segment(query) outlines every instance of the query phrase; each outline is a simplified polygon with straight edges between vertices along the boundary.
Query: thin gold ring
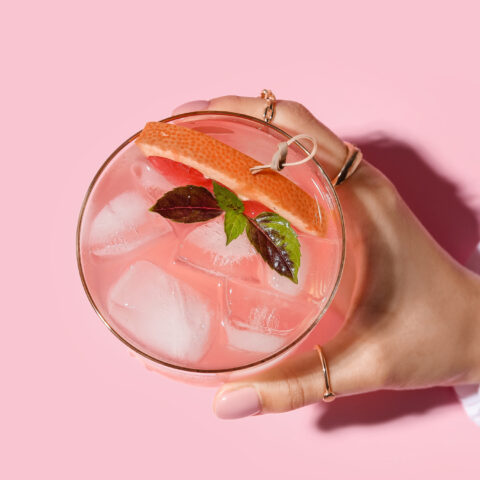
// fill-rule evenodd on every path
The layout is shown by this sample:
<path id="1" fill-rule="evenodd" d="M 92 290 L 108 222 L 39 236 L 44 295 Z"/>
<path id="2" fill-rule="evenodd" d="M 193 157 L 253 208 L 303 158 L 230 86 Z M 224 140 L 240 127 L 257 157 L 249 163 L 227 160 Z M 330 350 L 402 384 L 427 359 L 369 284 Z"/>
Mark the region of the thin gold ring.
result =
<path id="1" fill-rule="evenodd" d="M 324 355 L 320 345 L 316 345 L 315 348 L 319 356 L 322 366 L 324 376 L 325 384 L 325 390 L 323 394 L 323 401 L 328 403 L 334 401 L 336 397 L 335 393 L 332 391 L 331 387 L 330 376 L 328 366 Z"/>
<path id="2" fill-rule="evenodd" d="M 363 158 L 362 153 L 359 148 L 355 146 L 348 142 L 344 142 L 347 149 L 346 159 L 344 163 L 339 172 L 332 182 L 333 186 L 338 186 L 351 176 L 359 166 Z"/>
<path id="3" fill-rule="evenodd" d="M 266 106 L 264 112 L 264 118 L 263 118 L 266 123 L 270 123 L 272 121 L 275 114 L 275 108 L 276 98 L 274 94 L 273 94 L 271 90 L 263 89 L 261 92 L 260 97 L 266 101 Z"/>

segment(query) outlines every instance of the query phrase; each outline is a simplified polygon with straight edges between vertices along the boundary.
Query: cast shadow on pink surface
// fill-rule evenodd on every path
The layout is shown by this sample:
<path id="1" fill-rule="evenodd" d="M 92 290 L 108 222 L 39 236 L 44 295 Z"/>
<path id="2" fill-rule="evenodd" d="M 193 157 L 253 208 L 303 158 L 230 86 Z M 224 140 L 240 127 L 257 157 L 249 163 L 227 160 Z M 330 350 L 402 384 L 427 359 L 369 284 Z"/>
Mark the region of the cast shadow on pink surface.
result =
<path id="1" fill-rule="evenodd" d="M 479 228 L 475 214 L 464 202 L 459 193 L 459 188 L 448 179 L 440 175 L 435 168 L 435 159 L 426 159 L 412 146 L 402 141 L 380 133 L 369 136 L 350 140 L 360 147 L 366 159 L 385 174 L 394 184 L 407 204 L 439 244 L 455 258 L 462 263 L 469 257 L 479 240 Z"/>
<path id="2" fill-rule="evenodd" d="M 376 134 L 365 138 L 353 138 L 349 140 L 360 147 L 366 159 L 384 173 L 395 185 L 405 201 L 436 240 L 455 258 L 461 262 L 466 260 L 479 241 L 479 230 L 475 214 L 466 205 L 459 194 L 457 186 L 436 171 L 434 159 L 428 160 L 422 157 L 418 151 L 406 143 L 383 134 Z M 451 388 L 432 388 L 418 391 L 384 391 L 343 398 L 330 405 L 320 405 L 317 427 L 322 430 L 330 430 L 351 425 L 371 425 L 392 421 L 401 417 L 422 415 L 428 411 L 456 402 L 456 396 Z M 310 346 L 329 340 L 340 326 L 341 321 L 329 312 L 305 343 Z"/>
<path id="3" fill-rule="evenodd" d="M 453 389 L 437 387 L 423 390 L 407 391 L 383 391 L 342 398 L 331 404 L 322 404 L 317 407 L 320 414 L 315 425 L 321 430 L 326 431 L 357 425 L 365 426 L 394 421 L 396 419 L 419 416 L 433 409 L 449 405 L 457 401 Z"/>

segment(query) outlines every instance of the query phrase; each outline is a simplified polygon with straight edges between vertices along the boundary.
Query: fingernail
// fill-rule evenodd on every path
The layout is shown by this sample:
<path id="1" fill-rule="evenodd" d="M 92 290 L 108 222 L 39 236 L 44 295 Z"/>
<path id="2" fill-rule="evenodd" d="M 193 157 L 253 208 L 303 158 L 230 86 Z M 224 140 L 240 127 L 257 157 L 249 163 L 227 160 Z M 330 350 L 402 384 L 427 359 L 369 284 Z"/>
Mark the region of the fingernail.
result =
<path id="1" fill-rule="evenodd" d="M 234 419 L 246 417 L 260 413 L 261 409 L 260 398 L 254 387 L 243 387 L 241 388 L 224 392 L 215 402 L 215 409 L 214 409 L 216 416 L 222 419 Z"/>
<path id="2" fill-rule="evenodd" d="M 172 115 L 175 115 L 188 112 L 205 110 L 208 109 L 209 102 L 205 100 L 197 100 L 195 101 L 191 101 L 176 107 L 172 112 Z"/>

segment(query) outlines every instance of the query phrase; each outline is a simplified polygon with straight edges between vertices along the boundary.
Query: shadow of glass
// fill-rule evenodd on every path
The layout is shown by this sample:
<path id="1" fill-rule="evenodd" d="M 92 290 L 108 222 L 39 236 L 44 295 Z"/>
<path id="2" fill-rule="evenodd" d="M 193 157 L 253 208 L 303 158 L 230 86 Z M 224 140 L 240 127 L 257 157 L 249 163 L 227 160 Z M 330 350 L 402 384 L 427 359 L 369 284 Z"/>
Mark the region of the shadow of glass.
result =
<path id="1" fill-rule="evenodd" d="M 373 134 L 366 137 L 348 139 L 361 149 L 366 159 L 388 177 L 396 187 L 402 197 L 424 226 L 442 247 L 461 263 L 465 262 L 479 241 L 479 228 L 475 214 L 464 202 L 456 185 L 436 172 L 434 165 L 407 143 L 384 134 Z M 316 425 L 323 431 L 353 425 L 369 425 L 392 421 L 398 418 L 410 415 L 421 415 L 430 410 L 455 402 L 456 398 L 452 388 L 432 388 L 415 391 L 381 391 L 339 399 L 332 405 L 319 405 L 320 415 Z M 301 352 L 311 348 L 316 344 L 323 344 L 332 338 L 342 326 L 342 320 L 334 312 L 328 311 L 317 327 L 300 347 Z"/>

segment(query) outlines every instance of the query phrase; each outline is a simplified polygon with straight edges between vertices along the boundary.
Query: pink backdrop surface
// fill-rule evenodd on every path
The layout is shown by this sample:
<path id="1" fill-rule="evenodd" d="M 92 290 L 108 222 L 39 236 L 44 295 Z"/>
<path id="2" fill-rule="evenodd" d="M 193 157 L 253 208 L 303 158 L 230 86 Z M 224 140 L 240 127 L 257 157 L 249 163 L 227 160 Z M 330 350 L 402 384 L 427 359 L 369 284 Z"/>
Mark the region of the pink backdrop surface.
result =
<path id="1" fill-rule="evenodd" d="M 272 88 L 279 97 L 300 100 L 336 132 L 361 144 L 367 157 L 390 176 L 424 224 L 450 253 L 463 262 L 479 238 L 480 208 L 480 165 L 477 147 L 480 104 L 478 2 L 403 1 L 297 2 L 270 1 L 136 2 L 44 2 L 9 2 L 0 14 L 2 158 L 2 324 L 0 420 L 0 477 L 6 479 L 165 478 L 204 478 L 351 479 L 448 478 L 477 471 L 480 431 L 465 415 L 451 389 L 434 389 L 417 392 L 381 392 L 340 400 L 331 406 L 315 405 L 292 413 L 227 422 L 216 419 L 211 412 L 213 390 L 176 383 L 146 370 L 97 319 L 82 290 L 75 262 L 75 225 L 83 196 L 93 174 L 113 149 L 148 120 L 161 119 L 182 102 L 226 94 L 257 95 L 262 88 Z"/>

